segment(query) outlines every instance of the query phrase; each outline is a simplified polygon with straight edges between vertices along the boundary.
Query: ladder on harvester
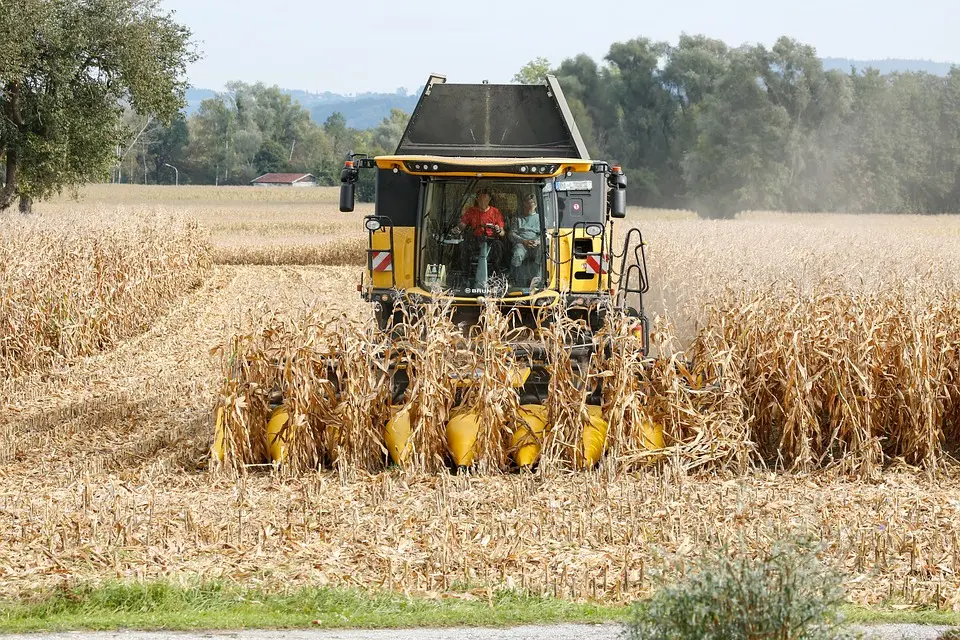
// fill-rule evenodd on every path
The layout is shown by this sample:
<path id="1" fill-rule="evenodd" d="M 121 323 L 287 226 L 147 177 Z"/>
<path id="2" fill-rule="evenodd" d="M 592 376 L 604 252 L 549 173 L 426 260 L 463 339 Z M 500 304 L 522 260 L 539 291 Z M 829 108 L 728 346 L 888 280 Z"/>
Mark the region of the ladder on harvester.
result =
<path id="1" fill-rule="evenodd" d="M 624 239 L 622 253 L 614 257 L 620 259 L 620 267 L 617 273 L 615 307 L 638 320 L 642 330 L 644 353 L 650 355 L 650 324 L 644 308 L 644 296 L 649 290 L 649 281 L 645 253 L 645 246 L 640 229 L 635 227 L 629 229 Z"/>

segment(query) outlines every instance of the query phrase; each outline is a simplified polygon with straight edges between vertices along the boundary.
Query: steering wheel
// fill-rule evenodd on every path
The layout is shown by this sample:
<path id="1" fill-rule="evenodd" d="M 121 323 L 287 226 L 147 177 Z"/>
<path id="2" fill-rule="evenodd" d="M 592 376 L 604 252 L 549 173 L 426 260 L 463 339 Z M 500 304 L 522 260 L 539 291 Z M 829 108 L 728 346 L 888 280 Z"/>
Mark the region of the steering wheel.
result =
<path id="1" fill-rule="evenodd" d="M 483 234 L 480 238 L 487 238 L 487 239 L 499 237 L 500 226 L 495 224 L 490 223 L 486 223 L 482 225 L 483 230 L 492 231 L 492 235 L 490 234 Z"/>

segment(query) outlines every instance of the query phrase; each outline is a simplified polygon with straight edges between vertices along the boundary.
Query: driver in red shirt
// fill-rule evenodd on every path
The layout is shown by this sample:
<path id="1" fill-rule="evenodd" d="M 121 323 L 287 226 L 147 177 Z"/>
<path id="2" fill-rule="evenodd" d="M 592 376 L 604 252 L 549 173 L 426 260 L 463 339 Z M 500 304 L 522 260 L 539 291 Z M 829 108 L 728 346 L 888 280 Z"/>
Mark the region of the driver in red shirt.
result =
<path id="1" fill-rule="evenodd" d="M 461 220 L 461 227 L 472 228 L 474 236 L 479 237 L 484 236 L 502 238 L 505 233 L 504 229 L 505 225 L 502 213 L 495 207 L 490 204 L 491 196 L 489 188 L 483 186 L 477 190 L 476 199 L 476 205 L 467 209 L 463 214 Z M 495 228 L 484 226 L 493 224 Z"/>
<path id="2" fill-rule="evenodd" d="M 473 234 L 467 234 L 460 255 L 461 269 L 466 273 L 471 273 L 475 259 L 480 249 L 480 243 L 485 243 L 490 246 L 487 261 L 489 273 L 498 271 L 502 259 L 505 230 L 505 224 L 503 214 L 497 208 L 491 205 L 491 193 L 488 187 L 481 187 L 476 191 L 476 204 L 463 212 L 460 223 L 457 228 L 458 232 L 462 232 L 465 228 L 471 230 Z"/>

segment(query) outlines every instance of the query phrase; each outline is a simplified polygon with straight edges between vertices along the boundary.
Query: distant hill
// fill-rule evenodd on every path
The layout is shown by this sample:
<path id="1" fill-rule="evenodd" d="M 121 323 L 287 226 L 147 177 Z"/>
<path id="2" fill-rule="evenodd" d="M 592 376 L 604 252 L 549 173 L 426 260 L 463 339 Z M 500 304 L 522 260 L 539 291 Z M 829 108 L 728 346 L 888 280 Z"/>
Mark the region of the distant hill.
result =
<path id="1" fill-rule="evenodd" d="M 335 112 L 343 113 L 349 127 L 363 129 L 374 127 L 390 114 L 391 109 L 398 108 L 408 113 L 412 112 L 419 97 L 420 89 L 412 94 L 398 92 L 392 93 L 365 93 L 354 96 L 347 96 L 328 92 L 316 93 L 300 90 L 290 90 L 284 89 L 283 92 L 289 95 L 311 113 L 311 117 L 315 122 L 322 123 Z M 215 96 L 215 92 L 207 89 L 192 89 L 187 90 L 187 106 L 185 110 L 189 116 L 199 108 L 201 101 Z"/>
<path id="2" fill-rule="evenodd" d="M 924 72 L 940 76 L 947 75 L 954 63 L 938 62 L 927 60 L 888 59 L 882 60 L 856 60 L 840 58 L 823 58 L 823 65 L 826 70 L 839 70 L 848 73 L 852 67 L 860 71 L 870 68 L 876 69 L 882 74 L 898 72 Z"/>
<path id="3" fill-rule="evenodd" d="M 365 93 L 349 96 L 328 92 L 316 93 L 300 90 L 282 90 L 310 111 L 312 119 L 321 124 L 335 112 L 343 113 L 349 127 L 364 129 L 374 127 L 390 114 L 391 109 L 398 108 L 410 114 L 415 107 L 422 88 L 419 88 L 410 94 L 400 91 L 393 93 Z M 883 73 L 919 71 L 945 76 L 954 64 L 924 60 L 889 59 L 883 60 L 857 60 L 841 58 L 823 58 L 824 69 L 849 72 L 852 66 L 860 71 L 873 67 Z M 215 92 L 207 89 L 188 89 L 186 114 L 191 114 L 197 110 L 202 100 L 216 96 Z"/>

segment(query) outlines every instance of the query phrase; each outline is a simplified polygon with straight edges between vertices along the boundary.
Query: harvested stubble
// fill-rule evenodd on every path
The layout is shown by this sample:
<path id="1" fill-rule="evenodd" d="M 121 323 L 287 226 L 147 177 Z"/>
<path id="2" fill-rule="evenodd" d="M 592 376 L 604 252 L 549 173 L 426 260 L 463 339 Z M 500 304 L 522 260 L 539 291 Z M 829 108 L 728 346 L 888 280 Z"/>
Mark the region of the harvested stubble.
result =
<path id="1" fill-rule="evenodd" d="M 0 352 L 0 377 L 13 377 L 31 371 L 46 369 L 59 361 L 96 353 L 150 326 L 172 302 L 200 283 L 210 263 L 210 246 L 206 234 L 196 224 L 180 216 L 133 210 L 102 210 L 95 213 L 0 219 Z"/>
<path id="2" fill-rule="evenodd" d="M 514 588 L 571 599 L 625 602 L 648 595 L 668 578 L 682 574 L 702 551 L 726 544 L 751 554 L 794 532 L 815 535 L 827 544 L 826 559 L 844 572 L 849 599 L 862 604 L 915 604 L 960 609 L 960 510 L 955 479 L 934 486 L 914 474 L 888 473 L 881 483 L 754 473 L 738 478 L 677 473 L 667 469 L 625 475 L 614 484 L 596 474 L 520 475 L 490 477 L 388 473 L 348 475 L 345 481 L 325 473 L 289 479 L 254 474 L 235 480 L 178 473 L 155 478 L 147 473 L 135 481 L 81 476 L 68 485 L 35 492 L 28 483 L 0 483 L 0 597 L 19 598 L 41 590 L 112 579 L 224 580 L 273 591 L 309 584 L 392 590 L 435 598 L 458 591 L 457 597 L 486 598 L 497 588 Z"/>

